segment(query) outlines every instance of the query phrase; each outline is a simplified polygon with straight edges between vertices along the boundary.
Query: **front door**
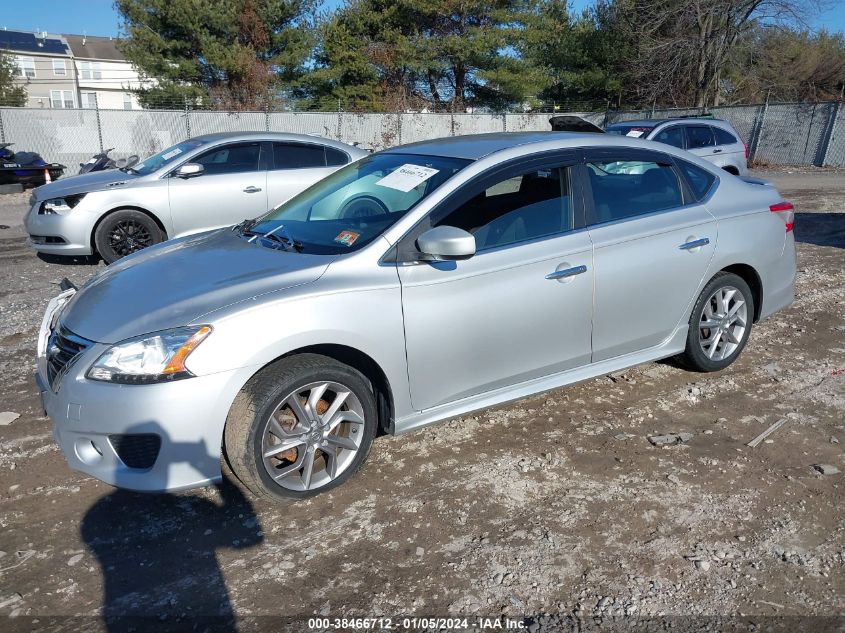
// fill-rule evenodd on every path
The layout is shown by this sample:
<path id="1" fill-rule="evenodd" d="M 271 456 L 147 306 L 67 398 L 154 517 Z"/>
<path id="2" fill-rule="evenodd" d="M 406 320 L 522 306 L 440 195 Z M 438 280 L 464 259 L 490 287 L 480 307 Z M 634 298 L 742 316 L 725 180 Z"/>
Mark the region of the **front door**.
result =
<path id="1" fill-rule="evenodd" d="M 477 253 L 464 261 L 400 265 L 407 359 L 414 408 L 422 410 L 587 364 L 590 358 L 592 283 L 591 246 L 587 232 L 577 229 L 575 206 L 569 165 L 558 162 L 522 171 L 517 167 L 473 185 L 463 204 L 442 213 L 434 225 L 456 226 L 475 234 Z"/>
<path id="2" fill-rule="evenodd" d="M 670 336 L 686 314 L 711 260 L 716 242 L 716 221 L 700 203 L 686 203 L 689 196 L 670 158 L 660 153 L 624 149 L 588 151 L 586 164 L 591 193 L 588 197 L 587 223 L 594 248 L 595 308 L 593 323 L 593 361 L 596 362 L 658 345 Z"/>
<path id="3" fill-rule="evenodd" d="M 184 179 L 171 175 L 168 179 L 169 196 L 174 237 L 235 224 L 245 219 L 256 217 L 267 212 L 266 172 L 260 159 L 261 142 L 229 143 L 209 150 L 190 161 L 204 166 L 202 175 Z"/>

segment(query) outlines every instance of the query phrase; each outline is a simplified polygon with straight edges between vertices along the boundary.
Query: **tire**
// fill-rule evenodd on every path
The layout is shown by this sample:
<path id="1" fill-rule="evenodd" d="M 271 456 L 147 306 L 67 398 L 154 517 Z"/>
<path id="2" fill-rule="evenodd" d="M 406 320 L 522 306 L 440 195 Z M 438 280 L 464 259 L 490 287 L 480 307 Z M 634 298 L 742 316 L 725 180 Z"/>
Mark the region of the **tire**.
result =
<path id="1" fill-rule="evenodd" d="M 712 278 L 704 288 L 694 306 L 690 318 L 685 351 L 677 357 L 678 361 L 688 369 L 701 372 L 712 372 L 721 370 L 727 367 L 737 359 L 743 350 L 751 333 L 755 308 L 753 295 L 749 286 L 742 278 L 732 273 L 720 272 Z M 728 308 L 726 317 L 723 303 L 719 299 L 723 297 L 727 298 Z M 714 327 L 702 327 L 703 322 L 714 323 Z"/>
<path id="2" fill-rule="evenodd" d="M 264 368 L 250 379 L 235 399 L 229 413 L 224 430 L 224 453 L 229 466 L 240 482 L 255 495 L 275 501 L 308 498 L 341 485 L 358 471 L 366 459 L 378 427 L 375 398 L 369 383 L 358 371 L 327 357 L 314 354 L 302 354 L 282 359 Z M 342 403 L 333 407 L 338 396 Z M 265 458 L 267 451 L 276 453 Z"/>
<path id="3" fill-rule="evenodd" d="M 148 214 L 132 209 L 122 209 L 113 212 L 106 216 L 97 227 L 94 236 L 94 242 L 96 250 L 106 263 L 110 264 L 125 256 L 163 241 L 164 235 L 154 220 Z"/>

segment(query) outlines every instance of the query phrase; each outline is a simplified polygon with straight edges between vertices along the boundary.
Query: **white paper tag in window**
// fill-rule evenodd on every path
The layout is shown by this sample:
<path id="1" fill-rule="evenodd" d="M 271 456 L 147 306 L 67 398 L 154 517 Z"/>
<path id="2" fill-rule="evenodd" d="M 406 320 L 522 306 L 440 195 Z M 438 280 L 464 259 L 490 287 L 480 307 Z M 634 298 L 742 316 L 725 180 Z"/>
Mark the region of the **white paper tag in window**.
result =
<path id="1" fill-rule="evenodd" d="M 627 132 L 626 136 L 631 137 L 637 138 L 641 137 L 644 133 L 644 131 L 640 130 L 631 130 Z"/>
<path id="2" fill-rule="evenodd" d="M 376 182 L 375 184 L 390 188 L 407 193 L 436 174 L 439 170 L 427 167 L 411 164 L 404 164 L 386 176 Z"/>
<path id="3" fill-rule="evenodd" d="M 182 151 L 180 148 L 176 148 L 162 155 L 162 159 L 168 160 L 182 153 Z"/>

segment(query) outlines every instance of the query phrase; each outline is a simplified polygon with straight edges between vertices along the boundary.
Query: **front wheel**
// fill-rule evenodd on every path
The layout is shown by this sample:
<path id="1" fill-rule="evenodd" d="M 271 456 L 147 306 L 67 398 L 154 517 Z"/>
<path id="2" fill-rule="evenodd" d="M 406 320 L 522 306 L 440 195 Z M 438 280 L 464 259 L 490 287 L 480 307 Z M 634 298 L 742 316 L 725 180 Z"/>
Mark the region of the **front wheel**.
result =
<path id="1" fill-rule="evenodd" d="M 681 363 L 691 369 L 703 372 L 711 372 L 721 370 L 733 363 L 745 347 L 751 331 L 754 314 L 754 299 L 748 284 L 740 277 L 732 273 L 719 272 L 703 289 L 694 307 L 690 318 L 686 349 L 678 358 Z"/>
<path id="2" fill-rule="evenodd" d="M 303 354 L 283 359 L 263 369 L 248 382 L 236 398 L 230 410 L 224 433 L 225 455 L 234 474 L 254 494 L 276 500 L 309 497 L 340 485 L 351 477 L 365 461 L 377 428 L 377 412 L 373 393 L 366 379 L 357 371 L 330 358 L 312 354 Z"/>
<path id="3" fill-rule="evenodd" d="M 119 259 L 140 250 L 161 242 L 164 237 L 161 230 L 153 219 L 145 213 L 132 209 L 123 209 L 111 213 L 101 221 L 95 232 L 94 239 L 96 250 L 106 263 L 110 264 Z"/>

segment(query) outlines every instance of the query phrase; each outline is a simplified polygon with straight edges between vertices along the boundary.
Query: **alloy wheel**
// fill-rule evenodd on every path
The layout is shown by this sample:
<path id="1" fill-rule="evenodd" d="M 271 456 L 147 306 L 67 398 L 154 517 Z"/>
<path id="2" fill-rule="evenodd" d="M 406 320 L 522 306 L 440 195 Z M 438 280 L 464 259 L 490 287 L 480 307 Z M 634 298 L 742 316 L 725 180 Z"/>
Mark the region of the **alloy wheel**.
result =
<path id="1" fill-rule="evenodd" d="M 748 320 L 748 308 L 744 295 L 734 286 L 723 286 L 715 291 L 705 303 L 699 319 L 699 344 L 706 357 L 715 361 L 722 361 L 733 355 L 739 347 L 746 332 Z"/>
<path id="2" fill-rule="evenodd" d="M 109 245 L 116 254 L 122 257 L 152 245 L 153 243 L 153 237 L 148 228 L 141 223 L 133 219 L 124 219 L 117 222 L 109 233 Z"/>
<path id="3" fill-rule="evenodd" d="M 317 382 L 302 386 L 284 398 L 269 417 L 261 434 L 261 451 L 264 468 L 270 477 L 279 485 L 290 490 L 307 491 L 327 485 L 349 468 L 362 444 L 364 433 L 364 412 L 361 402 L 351 389 L 337 382 Z"/>

